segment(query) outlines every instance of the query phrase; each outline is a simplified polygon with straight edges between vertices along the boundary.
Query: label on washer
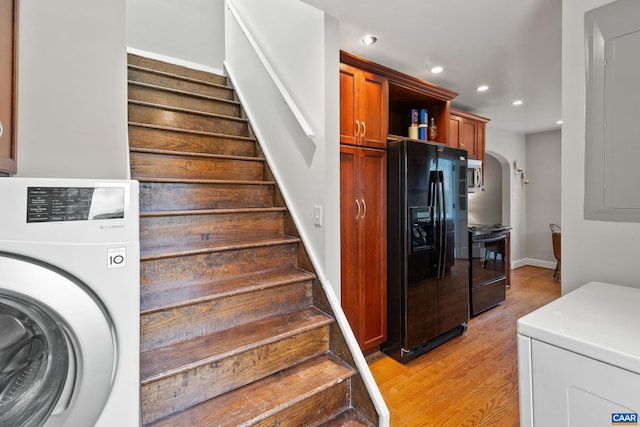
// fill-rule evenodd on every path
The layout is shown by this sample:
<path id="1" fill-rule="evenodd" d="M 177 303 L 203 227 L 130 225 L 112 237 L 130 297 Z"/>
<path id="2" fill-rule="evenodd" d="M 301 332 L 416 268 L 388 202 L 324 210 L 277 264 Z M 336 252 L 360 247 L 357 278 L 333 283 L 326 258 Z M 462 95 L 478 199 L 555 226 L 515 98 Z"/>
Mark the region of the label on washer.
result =
<path id="1" fill-rule="evenodd" d="M 107 269 L 117 268 L 121 268 L 126 267 L 126 250 L 125 246 L 120 248 L 109 248 L 108 250 Z"/>
<path id="2" fill-rule="evenodd" d="M 27 187 L 27 223 L 111 219 L 124 218 L 124 187 Z"/>

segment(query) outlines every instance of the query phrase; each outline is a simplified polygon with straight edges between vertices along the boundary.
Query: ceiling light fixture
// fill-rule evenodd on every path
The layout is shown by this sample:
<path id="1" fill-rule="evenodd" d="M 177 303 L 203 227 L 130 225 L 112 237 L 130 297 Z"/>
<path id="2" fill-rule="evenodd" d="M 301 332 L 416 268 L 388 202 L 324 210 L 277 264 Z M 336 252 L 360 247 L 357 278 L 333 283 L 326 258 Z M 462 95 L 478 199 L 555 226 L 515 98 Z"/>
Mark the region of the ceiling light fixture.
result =
<path id="1" fill-rule="evenodd" d="M 514 100 L 512 103 L 512 105 L 517 106 L 522 105 L 523 101 L 521 100 Z"/>
<path id="2" fill-rule="evenodd" d="M 378 38 L 372 35 L 365 35 L 361 40 L 362 43 L 366 45 L 371 45 L 377 42 Z"/>
<path id="3" fill-rule="evenodd" d="M 443 71 L 443 67 L 441 66 L 436 66 L 431 69 L 431 71 L 432 73 L 437 74 L 442 72 Z"/>
<path id="4" fill-rule="evenodd" d="M 561 125 L 562 124 L 562 120 L 558 120 L 556 123 L 556 124 Z"/>
<path id="5" fill-rule="evenodd" d="M 490 88 L 486 85 L 482 85 L 477 87 L 477 91 L 482 92 L 486 91 Z"/>

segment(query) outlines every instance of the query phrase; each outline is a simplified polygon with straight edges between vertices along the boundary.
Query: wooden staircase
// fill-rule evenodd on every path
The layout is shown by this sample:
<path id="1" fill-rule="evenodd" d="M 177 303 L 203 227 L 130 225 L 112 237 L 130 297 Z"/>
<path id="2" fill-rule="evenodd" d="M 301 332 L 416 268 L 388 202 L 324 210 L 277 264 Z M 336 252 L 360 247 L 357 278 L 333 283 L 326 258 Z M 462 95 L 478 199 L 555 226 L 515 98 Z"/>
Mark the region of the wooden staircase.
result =
<path id="1" fill-rule="evenodd" d="M 129 134 L 132 177 L 140 181 L 141 301 L 141 391 L 143 424 L 158 426 L 317 426 L 377 426 L 377 415 L 366 393 L 320 286 L 309 268 L 308 259 L 282 199 L 235 95 L 224 77 L 129 55 Z"/>

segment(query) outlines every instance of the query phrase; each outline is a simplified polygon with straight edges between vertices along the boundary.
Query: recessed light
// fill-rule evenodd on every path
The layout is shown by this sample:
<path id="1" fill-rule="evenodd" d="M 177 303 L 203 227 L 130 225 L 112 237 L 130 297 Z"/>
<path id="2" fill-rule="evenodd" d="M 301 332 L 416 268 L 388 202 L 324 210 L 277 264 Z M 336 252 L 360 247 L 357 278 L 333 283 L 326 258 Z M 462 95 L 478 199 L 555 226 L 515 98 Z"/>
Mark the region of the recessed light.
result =
<path id="1" fill-rule="evenodd" d="M 477 87 L 477 91 L 482 92 L 486 91 L 490 88 L 486 85 L 482 85 Z"/>
<path id="2" fill-rule="evenodd" d="M 371 45 L 377 42 L 377 37 L 373 36 L 374 35 L 365 35 L 361 40 L 362 43 L 366 45 Z"/>
<path id="3" fill-rule="evenodd" d="M 556 124 L 561 125 L 562 124 L 562 120 L 558 120 L 556 123 Z"/>
<path id="4" fill-rule="evenodd" d="M 512 105 L 517 106 L 522 105 L 523 101 L 521 100 L 514 100 L 512 103 Z"/>
<path id="5" fill-rule="evenodd" d="M 431 71 L 432 73 L 437 74 L 442 72 L 443 71 L 443 67 L 441 66 L 436 66 L 431 69 Z"/>

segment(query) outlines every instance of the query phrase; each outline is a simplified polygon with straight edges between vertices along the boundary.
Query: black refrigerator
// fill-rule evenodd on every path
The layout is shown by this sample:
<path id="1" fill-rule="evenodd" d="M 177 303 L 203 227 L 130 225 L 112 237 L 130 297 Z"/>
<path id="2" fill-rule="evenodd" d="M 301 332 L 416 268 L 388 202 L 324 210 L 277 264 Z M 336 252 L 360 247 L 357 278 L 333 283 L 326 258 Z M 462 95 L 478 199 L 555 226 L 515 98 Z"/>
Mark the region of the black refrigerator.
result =
<path id="1" fill-rule="evenodd" d="M 396 360 L 405 363 L 448 340 L 465 332 L 469 318 L 469 276 L 467 226 L 467 190 L 466 175 L 467 151 L 409 140 L 394 140 L 388 142 L 388 210 L 387 319 L 388 337 L 381 349 Z"/>

